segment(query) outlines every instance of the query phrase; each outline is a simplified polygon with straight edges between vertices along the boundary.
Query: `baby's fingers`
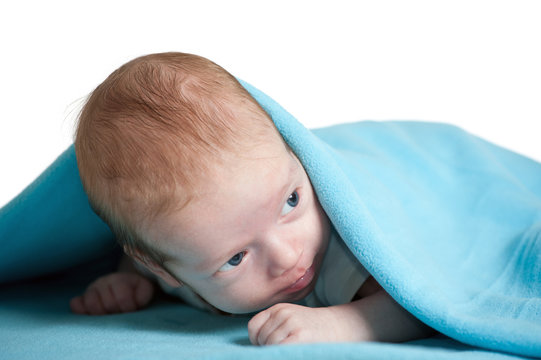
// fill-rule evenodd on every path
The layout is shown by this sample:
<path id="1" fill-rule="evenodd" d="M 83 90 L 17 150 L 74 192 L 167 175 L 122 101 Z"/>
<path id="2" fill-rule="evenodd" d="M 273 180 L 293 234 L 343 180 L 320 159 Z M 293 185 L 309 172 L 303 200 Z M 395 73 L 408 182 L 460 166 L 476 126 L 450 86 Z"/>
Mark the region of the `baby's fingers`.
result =
<path id="1" fill-rule="evenodd" d="M 88 292 L 83 295 L 72 298 L 70 302 L 70 307 L 71 311 L 77 314 L 86 315 L 102 315 L 107 313 L 97 293 L 94 290 L 92 293 L 88 293 Z"/>
<path id="2" fill-rule="evenodd" d="M 73 298 L 72 298 L 70 302 L 70 308 L 72 312 L 79 314 L 86 314 L 83 301 L 82 296 L 77 296 Z"/>
<path id="3" fill-rule="evenodd" d="M 292 310 L 288 304 L 278 304 L 254 316 L 248 325 L 249 334 L 251 342 L 255 345 L 263 345 L 278 344 L 288 337 L 290 332 L 290 328 L 288 324 L 289 316 Z"/>
<path id="4" fill-rule="evenodd" d="M 115 295 L 114 284 L 109 284 L 105 283 L 95 288 L 95 289 L 91 286 L 87 293 L 91 294 L 94 292 L 97 294 L 99 302 L 102 306 L 106 314 L 112 314 L 117 313 L 121 311 L 120 306 L 117 299 Z M 102 315 L 102 312 L 96 314 L 92 313 L 92 315 Z"/>
<path id="5" fill-rule="evenodd" d="M 136 301 L 136 297 L 135 293 L 136 289 L 132 284 L 126 283 L 119 283 L 110 287 L 111 289 L 114 300 L 120 312 L 129 312 L 137 310 L 138 308 Z"/>
<path id="6" fill-rule="evenodd" d="M 259 334 L 260 330 L 265 323 L 268 319 L 270 315 L 269 315 L 268 311 L 262 311 L 254 316 L 248 323 L 248 329 L 250 341 L 253 345 L 260 345 L 258 341 Z"/>
<path id="7" fill-rule="evenodd" d="M 154 294 L 154 286 L 152 282 L 146 278 L 136 274 L 130 274 L 126 273 L 124 274 L 118 274 L 118 281 L 111 285 L 115 299 L 119 307 L 120 311 L 125 312 L 135 311 L 148 305 L 152 299 Z"/>
<path id="8" fill-rule="evenodd" d="M 104 315 L 108 313 L 104 305 L 100 296 L 99 292 L 93 289 L 88 289 L 82 297 L 82 301 L 85 314 L 94 315 Z"/>
<path id="9" fill-rule="evenodd" d="M 269 321 L 261 328 L 258 338 L 258 343 L 261 345 L 266 345 L 281 344 L 291 335 L 290 331 L 290 327 L 288 326 L 287 322 L 275 323 Z"/>

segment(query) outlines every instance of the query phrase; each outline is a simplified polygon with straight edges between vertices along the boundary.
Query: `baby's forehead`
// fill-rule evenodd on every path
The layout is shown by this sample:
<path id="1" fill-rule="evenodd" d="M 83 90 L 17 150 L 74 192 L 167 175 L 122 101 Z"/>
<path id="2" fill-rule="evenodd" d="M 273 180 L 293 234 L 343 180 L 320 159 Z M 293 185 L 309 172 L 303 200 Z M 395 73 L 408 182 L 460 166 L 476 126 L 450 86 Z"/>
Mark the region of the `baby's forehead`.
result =
<path id="1" fill-rule="evenodd" d="M 179 211 L 174 211 L 166 216 L 159 217 L 152 227 L 152 236 L 157 239 L 162 239 L 170 248 L 171 253 L 178 253 L 181 258 L 185 258 L 190 255 L 199 255 L 210 250 L 201 244 L 199 239 L 203 237 L 210 238 L 214 237 L 219 238 L 220 234 L 231 236 L 241 236 L 243 228 L 250 226 L 250 220 L 256 218 L 262 218 L 274 216 L 274 212 L 278 211 L 282 200 L 287 199 L 288 192 L 294 184 L 301 183 L 304 175 L 303 169 L 296 157 L 288 151 L 284 151 L 278 156 L 268 156 L 257 158 L 250 157 L 243 159 L 239 159 L 230 167 L 223 167 L 210 179 L 201 183 L 191 201 Z"/>

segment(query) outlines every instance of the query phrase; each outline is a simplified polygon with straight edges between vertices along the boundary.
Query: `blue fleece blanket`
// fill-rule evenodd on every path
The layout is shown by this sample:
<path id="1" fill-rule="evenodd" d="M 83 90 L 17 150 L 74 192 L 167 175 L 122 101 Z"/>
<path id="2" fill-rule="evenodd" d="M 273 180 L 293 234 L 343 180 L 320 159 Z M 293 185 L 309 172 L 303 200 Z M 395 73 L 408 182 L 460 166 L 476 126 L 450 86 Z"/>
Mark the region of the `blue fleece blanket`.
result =
<path id="1" fill-rule="evenodd" d="M 72 146 L 29 187 L 0 211 L 0 240 L 3 246 L 0 261 L 0 357 L 21 359 L 98 358 L 293 358 L 458 359 L 495 359 L 522 356 L 541 356 L 541 164 L 498 147 L 448 125 L 412 122 L 360 122 L 309 131 L 271 99 L 248 84 L 242 83 L 273 119 L 284 138 L 296 153 L 306 169 L 325 211 L 346 243 L 359 260 L 401 305 L 442 334 L 430 339 L 404 344 L 331 344 L 254 347 L 248 345 L 246 325 L 248 318 L 215 316 L 162 299 L 148 309 L 136 313 L 97 317 L 70 314 L 68 299 L 82 290 L 88 281 L 97 274 L 96 264 L 103 264 L 115 249 L 109 229 L 92 213 L 80 184 Z M 56 276 L 35 279 L 51 272 Z"/>

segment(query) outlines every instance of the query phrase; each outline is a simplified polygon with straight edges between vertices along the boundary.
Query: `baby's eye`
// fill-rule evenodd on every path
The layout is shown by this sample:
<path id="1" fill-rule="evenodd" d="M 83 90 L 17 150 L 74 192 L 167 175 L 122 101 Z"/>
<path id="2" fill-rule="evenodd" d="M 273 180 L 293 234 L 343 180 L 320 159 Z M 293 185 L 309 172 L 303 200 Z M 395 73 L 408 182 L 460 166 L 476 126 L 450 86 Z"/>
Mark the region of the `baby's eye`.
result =
<path id="1" fill-rule="evenodd" d="M 241 263 L 243 258 L 245 254 L 245 252 L 240 252 L 235 255 L 217 271 L 221 272 L 225 272 L 230 270 L 237 266 Z"/>
<path id="2" fill-rule="evenodd" d="M 290 194 L 287 200 L 282 209 L 281 214 L 282 216 L 285 215 L 291 211 L 297 206 L 299 201 L 299 197 L 297 191 L 295 190 L 294 192 Z"/>

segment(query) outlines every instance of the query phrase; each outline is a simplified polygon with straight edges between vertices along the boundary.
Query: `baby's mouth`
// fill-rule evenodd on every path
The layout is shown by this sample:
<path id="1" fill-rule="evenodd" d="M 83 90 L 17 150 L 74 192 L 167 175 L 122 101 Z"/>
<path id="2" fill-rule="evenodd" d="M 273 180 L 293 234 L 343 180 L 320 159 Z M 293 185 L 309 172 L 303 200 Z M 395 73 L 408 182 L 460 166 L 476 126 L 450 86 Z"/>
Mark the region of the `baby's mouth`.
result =
<path id="1" fill-rule="evenodd" d="M 303 290 L 309 286 L 312 282 L 314 278 L 315 274 L 315 266 L 313 263 L 299 279 L 298 279 L 291 285 L 284 290 L 284 293 L 289 294 Z"/>

